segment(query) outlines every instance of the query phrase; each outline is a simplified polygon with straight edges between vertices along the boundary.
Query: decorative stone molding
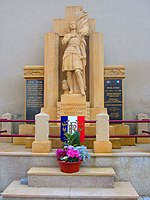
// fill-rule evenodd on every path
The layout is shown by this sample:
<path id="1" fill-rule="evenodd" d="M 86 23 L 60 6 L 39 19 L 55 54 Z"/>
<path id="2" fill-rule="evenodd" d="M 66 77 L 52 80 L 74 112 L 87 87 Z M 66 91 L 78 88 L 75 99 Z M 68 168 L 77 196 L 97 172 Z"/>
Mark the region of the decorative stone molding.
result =
<path id="1" fill-rule="evenodd" d="M 25 66 L 24 69 L 24 77 L 25 79 L 29 79 L 34 78 L 32 79 L 38 78 L 42 78 L 43 80 L 44 76 L 44 66 L 40 65 L 41 66 L 37 66 L 33 65 L 35 66 Z"/>
<path id="2" fill-rule="evenodd" d="M 123 65 L 105 65 L 104 72 L 104 77 L 107 78 L 105 77 L 110 78 L 123 78 L 121 79 L 125 78 L 125 73 L 126 67 Z"/>
<path id="3" fill-rule="evenodd" d="M 125 78 L 125 73 L 126 67 L 123 65 L 105 65 L 104 72 L 104 77 L 111 78 Z M 25 79 L 34 78 L 42 78 L 43 80 L 44 76 L 44 66 L 40 65 L 41 66 L 37 66 L 33 65 L 34 66 L 25 66 L 24 69 L 24 77 Z"/>

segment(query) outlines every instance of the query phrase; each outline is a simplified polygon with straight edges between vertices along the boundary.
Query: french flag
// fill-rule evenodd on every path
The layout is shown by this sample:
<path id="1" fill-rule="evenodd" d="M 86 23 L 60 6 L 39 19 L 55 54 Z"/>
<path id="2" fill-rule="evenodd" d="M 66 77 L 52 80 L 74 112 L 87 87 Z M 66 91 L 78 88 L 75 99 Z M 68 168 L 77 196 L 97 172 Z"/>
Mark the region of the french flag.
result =
<path id="1" fill-rule="evenodd" d="M 85 117 L 83 116 L 61 116 L 61 133 L 60 137 L 62 142 L 63 140 L 63 143 L 66 139 L 65 134 L 66 132 L 73 133 L 74 131 L 75 130 L 79 132 L 80 134 L 80 142 L 83 142 L 84 140 L 85 124 L 84 125 Z"/>

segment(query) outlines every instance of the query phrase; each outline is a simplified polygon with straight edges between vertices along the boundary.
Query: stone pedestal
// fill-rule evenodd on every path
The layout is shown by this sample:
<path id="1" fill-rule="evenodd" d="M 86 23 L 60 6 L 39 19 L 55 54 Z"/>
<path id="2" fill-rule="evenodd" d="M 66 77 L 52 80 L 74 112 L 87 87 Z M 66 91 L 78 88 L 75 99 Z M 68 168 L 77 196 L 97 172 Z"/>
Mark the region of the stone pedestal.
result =
<path id="1" fill-rule="evenodd" d="M 138 134 L 143 134 L 142 131 L 148 131 L 148 123 L 137 123 Z M 148 121 L 149 118 L 147 114 L 141 113 L 139 115 L 138 113 L 138 117 L 137 115 L 138 120 L 146 120 L 147 119 Z"/>
<path id="2" fill-rule="evenodd" d="M 118 138 L 111 138 L 110 141 L 112 144 L 112 149 L 121 149 L 121 141 L 120 140 L 122 139 Z"/>
<path id="3" fill-rule="evenodd" d="M 103 113 L 96 115 L 96 141 L 94 141 L 94 153 L 111 153 L 112 151 L 112 144 L 109 140 L 109 118 L 108 114 Z"/>
<path id="4" fill-rule="evenodd" d="M 58 102 L 57 105 L 57 117 L 60 118 L 60 116 L 84 116 L 87 118 L 85 119 L 90 119 L 90 103 L 88 102 L 86 102 L 86 96 L 82 96 L 81 94 L 63 94 L 65 95 L 61 95 L 61 102 Z"/>
<path id="5" fill-rule="evenodd" d="M 34 138 L 28 137 L 30 138 L 26 138 L 25 141 L 25 147 L 28 148 L 32 148 L 32 143 L 36 140 Z"/>
<path id="6" fill-rule="evenodd" d="M 49 153 L 51 151 L 52 145 L 51 141 L 49 141 L 49 115 L 48 115 L 44 113 L 41 113 L 35 116 L 35 140 L 32 144 L 32 152 L 35 153 Z"/>
<path id="7" fill-rule="evenodd" d="M 39 142 L 42 141 L 48 141 L 49 129 L 49 115 L 48 115 L 44 113 L 40 113 L 36 115 L 35 118 L 35 140 Z"/>
<path id="8" fill-rule="evenodd" d="M 120 124 L 118 125 L 114 125 L 114 134 L 115 136 L 120 135 L 129 135 L 130 131 L 129 126 L 128 125 Z M 120 138 L 121 146 L 134 146 L 135 144 L 135 138 Z"/>
<path id="9" fill-rule="evenodd" d="M 94 153 L 111 153 L 112 151 L 112 143 L 108 141 L 94 141 Z"/>
<path id="10" fill-rule="evenodd" d="M 96 141 L 109 141 L 109 118 L 108 114 L 102 113 L 100 115 L 99 113 L 96 117 Z"/>
<path id="11" fill-rule="evenodd" d="M 32 144 L 32 153 L 49 153 L 51 151 L 52 147 L 52 142 L 50 141 L 45 141 L 37 142 L 39 141 L 34 141 Z"/>
<path id="12" fill-rule="evenodd" d="M 19 125 L 19 135 L 35 135 L 35 125 L 33 124 L 21 124 L 23 125 Z M 13 140 L 13 144 L 20 145 L 24 145 L 26 142 L 26 137 L 21 137 L 23 138 L 19 137 L 14 137 Z"/>
<path id="13" fill-rule="evenodd" d="M 7 134 L 11 134 L 12 132 L 12 122 L 2 122 L 2 130 L 6 130 L 8 132 L 0 133 L 3 135 Z M 0 143 L 11 143 L 12 142 L 12 138 L 11 137 L 7 138 L 9 137 L 3 137 L 1 138 L 0 139 Z M 13 117 L 13 115 L 9 113 L 6 113 L 2 115 L 2 119 L 4 119 L 11 120 Z"/>
<path id="14" fill-rule="evenodd" d="M 137 126 L 138 134 L 145 134 L 143 133 L 141 132 L 143 131 L 149 131 L 149 128 L 148 123 L 137 123 Z M 150 138 L 137 138 L 137 143 L 140 144 L 150 144 Z M 147 119 L 148 121 L 149 117 L 147 114 L 141 113 L 137 115 L 138 119 L 138 120 L 142 120 Z"/>

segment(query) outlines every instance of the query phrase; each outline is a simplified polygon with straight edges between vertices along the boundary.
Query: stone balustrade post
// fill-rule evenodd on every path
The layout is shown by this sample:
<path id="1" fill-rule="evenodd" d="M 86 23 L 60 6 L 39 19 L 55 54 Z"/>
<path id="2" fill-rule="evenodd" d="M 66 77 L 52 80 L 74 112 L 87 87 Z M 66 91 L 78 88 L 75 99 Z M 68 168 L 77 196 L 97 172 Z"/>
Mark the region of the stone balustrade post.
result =
<path id="1" fill-rule="evenodd" d="M 48 141 L 49 129 L 49 115 L 44 113 L 40 113 L 36 115 L 35 118 L 35 141 L 39 141 L 37 142 L 44 141 Z"/>
<path id="2" fill-rule="evenodd" d="M 100 113 L 102 114 L 98 114 L 96 117 L 96 141 L 109 141 L 109 115 L 104 113 Z"/>
<path id="3" fill-rule="evenodd" d="M 2 130 L 7 130 L 7 134 L 11 134 L 12 132 L 12 122 L 2 122 Z M 4 113 L 6 114 L 2 114 L 2 119 L 6 119 L 9 120 L 13 119 L 13 115 L 9 113 Z"/>
<path id="4" fill-rule="evenodd" d="M 137 131 L 138 135 L 143 134 L 148 134 L 141 131 L 149 131 L 150 127 L 150 124 L 145 122 L 146 123 L 137 123 Z M 137 144 L 150 144 L 150 138 L 137 138 Z M 149 120 L 150 119 L 148 114 L 140 113 L 137 115 L 138 120 Z"/>
<path id="5" fill-rule="evenodd" d="M 8 134 L 12 134 L 12 129 L 13 125 L 12 127 L 12 122 L 2 122 L 2 130 L 7 130 L 7 132 L 1 133 L 3 135 Z M 4 113 L 6 114 L 2 114 L 2 119 L 5 119 L 9 120 L 13 119 L 13 115 L 9 113 Z M 13 142 L 12 141 L 12 138 L 10 137 L 2 137 L 4 138 L 0 138 L 0 142 L 9 143 Z"/>
<path id="6" fill-rule="evenodd" d="M 51 151 L 52 145 L 50 140 L 49 139 L 49 120 L 50 118 L 48 114 L 42 113 L 40 113 L 35 116 L 35 140 L 32 144 L 32 152 L 35 153 L 49 153 Z"/>
<path id="7" fill-rule="evenodd" d="M 97 153 L 111 153 L 112 151 L 112 144 L 109 140 L 109 115 L 105 113 L 101 113 L 96 116 L 96 141 L 94 141 L 94 152 Z"/>
<path id="8" fill-rule="evenodd" d="M 142 131 L 148 131 L 148 123 L 137 123 L 138 134 L 142 134 Z M 143 119 L 147 120 L 146 119 L 148 120 L 149 119 L 147 114 L 141 113 L 137 115 L 139 121 L 140 120 L 145 120 Z"/>

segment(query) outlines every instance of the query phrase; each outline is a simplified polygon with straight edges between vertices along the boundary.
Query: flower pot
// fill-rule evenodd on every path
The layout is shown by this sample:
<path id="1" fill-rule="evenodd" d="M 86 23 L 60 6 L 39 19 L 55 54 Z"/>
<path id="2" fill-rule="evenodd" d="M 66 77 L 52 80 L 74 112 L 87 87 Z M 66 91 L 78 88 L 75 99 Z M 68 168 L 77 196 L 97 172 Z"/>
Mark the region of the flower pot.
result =
<path id="1" fill-rule="evenodd" d="M 66 162 L 58 160 L 60 168 L 61 173 L 62 172 L 69 173 L 73 173 L 78 172 L 80 167 L 81 161 L 77 162 Z"/>

